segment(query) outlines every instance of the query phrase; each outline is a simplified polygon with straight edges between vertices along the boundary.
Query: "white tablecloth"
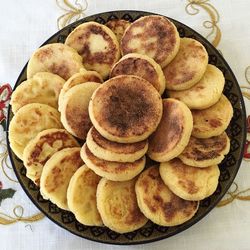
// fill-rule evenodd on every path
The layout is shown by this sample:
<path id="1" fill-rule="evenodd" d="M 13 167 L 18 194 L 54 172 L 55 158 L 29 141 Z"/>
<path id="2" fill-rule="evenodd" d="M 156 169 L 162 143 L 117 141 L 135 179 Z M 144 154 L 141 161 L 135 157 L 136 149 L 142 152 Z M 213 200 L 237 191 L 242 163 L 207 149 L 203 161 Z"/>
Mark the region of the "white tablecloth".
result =
<path id="1" fill-rule="evenodd" d="M 13 86 L 22 68 L 29 58 L 32 52 L 57 30 L 56 20 L 63 13 L 57 6 L 55 0 L 1 0 L 0 29 L 0 84 L 8 82 Z M 206 250 L 217 249 L 221 250 L 250 249 L 250 202 L 243 202 L 238 200 L 222 208 L 216 208 L 198 223 L 187 230 L 171 238 L 144 245 L 122 247 L 124 249 L 179 249 Z M 27 226 L 21 222 L 6 226 L 0 226 L 0 250 L 37 249 L 63 249 L 94 249 L 98 250 L 111 249 L 118 249 L 119 246 L 108 245 L 92 242 L 73 235 L 53 223 L 47 218 Z M 218 47 L 222 52 L 235 74 L 239 82 L 246 85 L 244 70 L 250 63 L 250 0 L 244 0 L 233 1 L 229 0 L 214 0 L 209 2 L 216 7 L 220 15 L 219 26 L 222 32 L 222 39 Z M 202 25 L 203 20 L 209 20 L 208 14 L 202 9 L 198 15 L 190 16 L 185 12 L 186 0 L 136 0 L 88 0 L 88 9 L 84 12 L 88 15 L 111 10 L 130 9 L 149 11 L 162 14 L 178 20 L 190 26 L 205 36 L 208 32 Z M 12 199 L 4 200 L 0 207 L 0 211 L 10 214 L 15 205 L 21 205 L 25 208 L 24 215 L 30 215 L 38 211 L 22 190 L 19 184 L 14 184 L 6 179 L 1 172 L 0 178 L 5 188 L 12 187 L 18 191 Z M 244 162 L 237 176 L 236 181 L 241 189 L 247 188 L 250 184 L 250 168 L 249 163 Z M 250 112 L 250 102 L 245 98 L 248 115 Z"/>

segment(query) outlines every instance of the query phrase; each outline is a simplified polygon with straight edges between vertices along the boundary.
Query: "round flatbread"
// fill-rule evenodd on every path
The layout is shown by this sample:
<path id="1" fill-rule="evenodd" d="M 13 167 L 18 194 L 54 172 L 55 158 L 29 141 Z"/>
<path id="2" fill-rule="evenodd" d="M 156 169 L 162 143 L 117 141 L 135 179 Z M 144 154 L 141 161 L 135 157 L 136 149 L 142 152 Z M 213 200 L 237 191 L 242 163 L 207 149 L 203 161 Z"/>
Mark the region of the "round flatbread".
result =
<path id="1" fill-rule="evenodd" d="M 9 136 L 10 146 L 15 154 L 22 160 L 23 158 L 23 153 L 24 149 L 30 140 L 34 138 L 38 133 L 44 130 L 51 128 L 62 128 L 62 125 L 60 121 L 60 116 L 59 112 L 55 109 L 45 104 L 33 103 L 24 106 L 18 110 L 18 111 L 12 119 L 9 126 Z"/>
<path id="2" fill-rule="evenodd" d="M 130 180 L 136 176 L 143 170 L 145 166 L 146 160 L 145 156 L 134 162 L 126 162 L 128 163 L 120 162 L 108 161 L 101 159 L 97 158 L 94 154 L 92 154 L 85 143 L 82 148 L 81 151 L 81 157 L 87 166 L 91 169 L 98 175 L 114 181 L 125 181 Z"/>
<path id="3" fill-rule="evenodd" d="M 109 28 L 104 25 L 94 22 L 86 22 L 76 27 L 68 36 L 65 42 L 68 45 L 73 48 L 82 56 L 84 65 L 87 70 L 92 70 L 96 71 L 101 74 L 104 79 L 108 77 L 110 70 L 114 63 L 118 61 L 120 56 L 119 44 L 115 35 Z"/>
<path id="4" fill-rule="evenodd" d="M 180 41 L 179 34 L 174 24 L 166 18 L 162 16 L 154 15 L 149 16 L 141 17 L 130 25 L 126 30 L 121 40 L 121 51 L 123 55 L 130 53 L 135 53 L 144 54 L 152 58 L 159 64 L 163 67 L 167 65 L 176 55 L 179 49 Z"/>
<path id="5" fill-rule="evenodd" d="M 93 127 L 89 130 L 89 131 L 87 135 L 86 143 L 90 151 L 97 157 L 101 159 L 103 159 L 107 161 L 128 162 L 133 162 L 139 159 L 144 156 L 147 151 L 148 147 L 148 141 L 146 140 L 134 143 L 119 143 L 110 141 L 106 139 Z"/>
<path id="6" fill-rule="evenodd" d="M 41 174 L 44 166 L 47 161 L 52 155 L 58 151 L 62 150 L 64 148 L 75 147 L 79 146 L 78 142 L 64 129 L 47 129 L 37 134 L 35 138 L 30 141 L 24 149 L 23 154 L 23 162 L 25 167 L 27 171 L 26 176 L 30 179 L 37 185 L 39 185 L 40 181 Z"/>
<path id="7" fill-rule="evenodd" d="M 122 37 L 125 31 L 131 24 L 129 21 L 121 19 L 114 19 L 109 21 L 105 24 L 105 25 L 113 31 L 113 32 L 116 36 L 119 43 L 120 43 Z"/>
<path id="8" fill-rule="evenodd" d="M 126 233 L 131 232 L 140 228 L 146 224 L 148 220 L 141 212 L 137 204 L 135 190 L 135 179 L 128 181 L 122 182 L 118 182 L 112 181 L 102 178 L 98 185 L 97 190 L 97 207 L 102 219 L 105 226 L 118 233 Z"/>
<path id="9" fill-rule="evenodd" d="M 75 50 L 68 46 L 60 43 L 51 43 L 53 44 L 48 44 L 41 47 L 34 52 L 29 61 L 27 67 L 27 78 L 31 78 L 38 72 L 50 72 L 58 75 L 66 80 L 83 68 L 82 59 L 81 57 Z"/>
<path id="10" fill-rule="evenodd" d="M 155 166 L 148 168 L 142 173 L 140 175 L 136 183 L 135 188 L 137 199 L 138 205 L 143 214 L 149 219 L 153 222 L 159 225 L 164 226 L 174 226 L 179 225 L 187 221 L 193 217 L 198 209 L 199 202 L 195 201 L 188 201 L 178 197 L 166 186 L 162 180 L 160 175 L 158 166 Z"/>
<path id="11" fill-rule="evenodd" d="M 180 38 L 180 48 L 176 56 L 170 64 L 166 66 L 163 70 L 166 80 L 166 88 L 170 90 L 183 90 L 188 89 L 198 82 L 202 77 L 205 72 L 206 68 L 208 64 L 208 55 L 206 50 L 204 46 L 199 42 L 191 38 Z"/>
<path id="12" fill-rule="evenodd" d="M 163 181 L 173 193 L 185 200 L 196 201 L 202 200 L 214 193 L 218 185 L 218 181 L 220 173 L 220 171 L 217 165 L 210 166 L 205 168 L 192 167 L 185 164 L 180 160 L 176 158 L 168 162 L 161 163 L 159 168 L 161 177 Z"/>
<path id="13" fill-rule="evenodd" d="M 143 55 L 135 53 L 130 53 L 121 58 L 113 67 L 111 71 L 110 76 L 111 78 L 120 75 L 135 75 L 141 77 L 151 83 L 156 89 L 162 95 L 165 89 L 165 77 L 161 68 L 159 64 L 158 64 L 151 58 L 145 55 Z"/>
<path id="14" fill-rule="evenodd" d="M 188 165 L 201 168 L 219 164 L 224 158 L 224 155 L 228 154 L 228 153 L 230 149 L 230 141 L 226 133 L 225 132 L 221 134 L 221 135 L 205 139 L 197 138 L 191 136 L 189 142 L 187 146 L 182 153 L 178 156 L 182 161 L 184 163 Z"/>
<path id="15" fill-rule="evenodd" d="M 97 175 L 90 169 L 85 165 L 83 165 L 75 172 L 70 181 L 67 191 L 67 200 L 69 209 L 75 216 L 77 220 L 81 223 L 85 225 L 92 226 L 103 226 L 102 220 L 99 213 L 97 209 L 96 198 L 96 194 L 97 186 L 101 178 L 101 177 Z"/>
<path id="16" fill-rule="evenodd" d="M 161 121 L 155 132 L 151 135 L 149 139 L 149 143 L 148 156 L 152 159 L 159 162 L 163 162 L 168 161 L 174 158 L 180 154 L 184 149 L 188 143 L 190 138 L 193 127 L 193 120 L 191 112 L 187 106 L 183 103 L 174 99 L 171 98 L 167 99 L 163 99 L 163 113 Z"/>
<path id="17" fill-rule="evenodd" d="M 41 177 L 40 182 L 40 191 L 44 199 L 48 199 L 62 209 L 69 210 L 67 202 L 67 189 L 71 178 L 77 170 L 80 167 L 84 164 L 80 157 L 80 147 L 74 148 L 67 148 L 57 152 L 48 160 L 44 166 Z"/>
<path id="18" fill-rule="evenodd" d="M 94 93 L 89 104 L 89 112 L 90 118 L 94 126 L 100 134 L 108 140 L 124 143 L 131 143 L 144 140 L 155 131 L 160 121 L 162 114 L 162 102 L 161 97 L 154 87 L 148 82 L 140 77 L 129 75 L 124 75 L 115 77 L 107 81 L 98 88 Z"/>
<path id="19" fill-rule="evenodd" d="M 47 72 L 38 72 L 31 78 L 23 82 L 16 88 L 12 94 L 10 103 L 12 106 L 12 111 L 14 114 L 23 106 L 30 103 L 39 103 L 46 104 L 56 109 L 58 108 L 58 100 L 59 94 L 65 82 L 65 80 L 57 75 Z"/>
<path id="20" fill-rule="evenodd" d="M 88 110 L 89 102 L 91 97 L 93 93 L 101 84 L 94 82 L 87 82 L 82 84 L 75 86 L 68 90 L 64 96 L 63 101 L 61 105 L 61 121 L 66 130 L 75 136 L 81 139 L 86 139 L 87 134 L 92 125 L 89 117 Z"/>
<path id="21" fill-rule="evenodd" d="M 205 73 L 200 81 L 188 90 L 178 91 L 168 91 L 169 96 L 176 99 L 180 100 L 186 104 L 190 109 L 205 109 L 213 105 L 218 102 L 221 96 L 224 87 L 225 81 L 223 74 L 218 68 L 213 65 L 209 64 L 206 69 Z"/>
<path id="22" fill-rule="evenodd" d="M 194 121 L 192 134 L 194 137 L 201 138 L 208 138 L 222 134 L 225 131 L 229 124 L 233 115 L 233 110 L 232 106 L 230 102 L 227 98 L 226 96 L 222 95 L 217 103 L 210 107 L 206 109 L 200 110 L 192 110 L 193 121 Z"/>
<path id="23" fill-rule="evenodd" d="M 75 74 L 68 79 L 63 86 L 59 95 L 58 102 L 58 110 L 61 111 L 61 107 L 64 97 L 64 96 L 69 89 L 77 85 L 87 82 L 93 82 L 102 83 L 103 81 L 103 80 L 99 73 L 92 71 L 80 70 L 80 72 Z"/>

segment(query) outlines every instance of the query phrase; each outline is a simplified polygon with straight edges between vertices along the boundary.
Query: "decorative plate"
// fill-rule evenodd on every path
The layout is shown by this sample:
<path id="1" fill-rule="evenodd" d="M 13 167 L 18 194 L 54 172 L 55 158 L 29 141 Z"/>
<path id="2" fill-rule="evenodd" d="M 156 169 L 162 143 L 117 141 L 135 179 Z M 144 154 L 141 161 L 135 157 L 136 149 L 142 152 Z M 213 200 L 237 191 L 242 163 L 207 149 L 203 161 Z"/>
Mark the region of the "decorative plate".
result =
<path id="1" fill-rule="evenodd" d="M 209 56 L 209 63 L 218 67 L 224 74 L 226 81 L 224 92 L 232 104 L 234 111 L 234 115 L 230 124 L 227 130 L 228 135 L 231 139 L 231 146 L 229 154 L 225 157 L 224 161 L 220 164 L 220 175 L 218 188 L 214 194 L 201 202 L 199 210 L 192 219 L 181 225 L 173 227 L 167 227 L 159 226 L 149 222 L 142 228 L 134 232 L 123 234 L 116 233 L 105 227 L 95 227 L 85 226 L 79 223 L 71 212 L 60 209 L 49 201 L 43 199 L 37 187 L 26 177 L 26 170 L 21 161 L 15 156 L 9 145 L 8 132 L 7 137 L 8 150 L 13 167 L 17 177 L 25 192 L 36 206 L 50 219 L 55 223 L 74 234 L 87 239 L 104 243 L 117 244 L 135 244 L 146 243 L 166 238 L 181 232 L 199 221 L 214 208 L 228 190 L 234 179 L 240 166 L 243 155 L 243 150 L 245 142 L 246 132 L 246 126 L 245 122 L 246 118 L 245 108 L 243 98 L 237 81 L 231 69 L 220 53 L 204 38 L 192 29 L 179 22 L 169 18 L 173 21 L 177 28 L 181 37 L 191 37 L 201 42 L 207 49 Z M 153 14 L 148 12 L 136 11 L 114 11 L 94 15 L 84 18 L 66 27 L 55 34 L 43 44 L 58 42 L 63 43 L 70 32 L 80 24 L 89 21 L 94 21 L 103 24 L 112 19 L 124 19 L 132 22 L 142 16 Z M 23 69 L 16 83 L 15 87 L 26 79 L 26 65 Z M 10 105 L 9 107 L 7 125 L 7 131 L 13 115 Z"/>

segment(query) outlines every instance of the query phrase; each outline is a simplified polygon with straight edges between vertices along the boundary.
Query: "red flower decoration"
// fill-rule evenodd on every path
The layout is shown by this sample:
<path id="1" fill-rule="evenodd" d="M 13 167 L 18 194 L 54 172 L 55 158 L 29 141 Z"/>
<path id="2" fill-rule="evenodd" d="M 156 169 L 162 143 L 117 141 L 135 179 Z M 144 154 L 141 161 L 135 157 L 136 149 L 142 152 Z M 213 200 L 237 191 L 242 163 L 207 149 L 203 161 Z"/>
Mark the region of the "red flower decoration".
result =
<path id="1" fill-rule="evenodd" d="M 244 158 L 246 159 L 250 159 L 250 141 L 248 140 L 246 140 L 246 142 L 244 150 Z M 247 125 L 246 123 L 247 127 L 247 133 L 250 133 L 250 116 L 249 114 L 246 121 Z"/>

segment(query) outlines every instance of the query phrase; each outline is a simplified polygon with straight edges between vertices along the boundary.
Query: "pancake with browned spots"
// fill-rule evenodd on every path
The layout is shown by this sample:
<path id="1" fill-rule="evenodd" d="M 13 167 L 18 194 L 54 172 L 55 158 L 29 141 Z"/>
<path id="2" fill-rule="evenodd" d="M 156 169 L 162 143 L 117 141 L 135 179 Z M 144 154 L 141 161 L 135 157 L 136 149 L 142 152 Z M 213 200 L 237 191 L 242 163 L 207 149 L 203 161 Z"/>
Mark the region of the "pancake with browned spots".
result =
<path id="1" fill-rule="evenodd" d="M 63 86 L 63 87 L 61 90 L 58 100 L 58 110 L 61 111 L 61 107 L 64 97 L 64 96 L 69 89 L 77 85 L 87 82 L 93 82 L 102 83 L 103 81 L 103 80 L 99 73 L 92 71 L 80 70 L 80 72 L 75 74 L 68 79 Z"/>
<path id="2" fill-rule="evenodd" d="M 12 110 L 14 114 L 23 106 L 29 103 L 39 103 L 46 104 L 54 108 L 58 109 L 58 100 L 59 94 L 65 82 L 65 80 L 57 75 L 47 72 L 40 72 L 35 74 L 32 78 L 22 82 L 14 91 L 12 94 L 10 103 L 12 106 Z"/>
<path id="3" fill-rule="evenodd" d="M 180 91 L 168 91 L 169 96 L 176 99 L 183 101 L 190 109 L 204 109 L 208 108 L 218 102 L 222 94 L 225 82 L 225 79 L 222 72 L 216 67 L 214 65 L 208 64 L 208 65 L 204 74 L 200 81 L 189 89 Z"/>
<path id="4" fill-rule="evenodd" d="M 131 24 L 129 21 L 122 19 L 114 19 L 109 21 L 105 24 L 105 25 L 113 31 L 113 32 L 116 36 L 119 43 L 120 43 L 122 37 L 125 31 Z"/>
<path id="5" fill-rule="evenodd" d="M 60 121 L 60 116 L 59 112 L 55 109 L 45 104 L 33 103 L 26 105 L 19 109 L 15 115 L 10 122 L 9 129 L 9 136 L 10 146 L 15 154 L 21 159 L 23 158 L 23 153 L 24 149 L 30 140 L 34 138 L 38 133 L 44 130 L 52 128 L 62 128 L 62 125 Z"/>
<path id="6" fill-rule="evenodd" d="M 181 198 L 175 195 L 164 183 L 160 175 L 158 166 L 152 166 L 141 173 L 136 183 L 135 188 L 137 199 L 138 205 L 143 214 L 149 219 L 156 224 L 163 226 L 174 226 L 179 225 L 187 221 L 193 217 L 198 209 L 199 202 L 195 201 L 188 201 Z"/>
<path id="7" fill-rule="evenodd" d="M 75 136 L 81 139 L 86 139 L 87 134 L 92 125 L 89 116 L 88 111 L 88 107 L 90 99 L 93 93 L 101 84 L 94 82 L 87 82 L 82 84 L 74 86 L 68 90 L 64 96 L 61 106 L 61 121 L 66 130 Z"/>
<path id="8" fill-rule="evenodd" d="M 73 148 L 66 148 L 57 152 L 48 160 L 44 166 L 41 177 L 40 182 L 40 191 L 44 199 L 48 199 L 62 209 L 69 210 L 67 202 L 67 189 L 71 178 L 80 166 L 84 164 L 80 156 L 80 147 L 75 147 Z"/>
<path id="9" fill-rule="evenodd" d="M 126 233 L 131 232 L 138 229 L 142 227 L 147 223 L 147 219 L 141 212 L 137 204 L 135 190 L 135 179 L 129 180 L 130 181 L 118 182 L 112 181 L 102 178 L 98 185 L 97 190 L 97 207 L 102 219 L 105 226 L 118 233 Z"/>
<path id="10" fill-rule="evenodd" d="M 102 78 L 107 78 L 110 72 L 111 67 L 119 60 L 120 54 L 119 44 L 115 35 L 109 28 L 104 25 L 94 22 L 86 22 L 76 27 L 68 36 L 65 42 L 68 45 L 73 48 L 82 56 L 84 65 L 87 70 L 92 70 L 96 71 L 101 74 Z"/>
<path id="11" fill-rule="evenodd" d="M 149 145 L 148 156 L 152 159 L 156 161 L 161 162 L 167 161 L 172 159 L 179 155 L 184 149 L 188 143 L 190 138 L 193 127 L 193 120 L 191 112 L 187 106 L 183 103 L 174 99 L 171 98 L 167 99 L 163 99 L 163 113 L 161 121 L 155 132 L 150 136 L 149 141 Z"/>
<path id="12" fill-rule="evenodd" d="M 87 166 L 91 169 L 98 175 L 114 181 L 125 181 L 129 180 L 133 178 L 137 175 L 143 170 L 145 166 L 146 160 L 145 156 L 133 162 L 123 162 L 107 161 L 99 158 L 92 154 L 85 143 L 82 148 L 81 151 L 81 157 Z"/>
<path id="13" fill-rule="evenodd" d="M 28 63 L 27 70 L 27 78 L 30 78 L 38 72 L 50 72 L 58 75 L 66 80 L 83 68 L 82 59 L 80 55 L 72 48 L 66 45 L 59 43 L 51 43 L 53 44 L 48 44 L 41 47 L 34 52 L 31 57 Z"/>
<path id="14" fill-rule="evenodd" d="M 208 54 L 204 46 L 199 42 L 191 38 L 180 38 L 180 47 L 179 51 L 176 56 L 170 64 L 166 66 L 163 70 L 166 80 L 166 88 L 170 90 L 183 90 L 188 89 L 198 82 L 202 77 L 205 72 L 208 62 Z"/>
<path id="15" fill-rule="evenodd" d="M 209 138 L 204 139 L 200 138 L 190 137 L 190 140 L 187 146 L 182 153 L 178 156 L 182 161 L 184 163 L 188 165 L 201 168 L 219 164 L 224 158 L 225 155 L 229 153 L 230 147 L 230 141 L 226 133 L 225 132 L 221 134 L 221 135 Z"/>
<path id="16" fill-rule="evenodd" d="M 161 177 L 163 181 L 173 193 L 185 200 L 195 201 L 202 200 L 214 193 L 218 185 L 218 181 L 220 173 L 220 171 L 217 165 L 210 166 L 205 168 L 192 167 L 185 164 L 179 159 L 176 158 L 168 162 L 161 163 L 159 168 Z"/>
<path id="17" fill-rule="evenodd" d="M 165 89 L 165 77 L 161 68 L 159 64 L 158 64 L 151 58 L 145 55 L 143 55 L 135 53 L 131 53 L 122 57 L 113 67 L 111 71 L 110 76 L 111 78 L 120 75 L 135 75 L 141 77 L 151 83 L 156 89 L 162 95 Z"/>
<path id="18" fill-rule="evenodd" d="M 126 162 L 133 162 L 144 156 L 147 151 L 148 147 L 148 141 L 146 140 L 134 143 L 119 143 L 110 141 L 105 138 L 93 127 L 89 130 L 89 131 L 87 135 L 86 142 L 89 149 L 96 157 L 109 161 Z"/>
<path id="19" fill-rule="evenodd" d="M 222 95 L 217 103 L 210 107 L 206 109 L 200 110 L 192 110 L 192 112 L 194 123 L 192 134 L 194 137 L 201 138 L 208 138 L 222 134 L 226 129 L 228 126 L 233 115 L 233 110 L 232 106 L 230 102 L 227 98 L 226 96 Z"/>
<path id="20" fill-rule="evenodd" d="M 67 191 L 67 200 L 69 209 L 75 216 L 77 220 L 81 223 L 85 225 L 92 226 L 103 226 L 102 220 L 99 213 L 97 209 L 96 198 L 96 194 L 97 186 L 101 178 L 101 177 L 97 175 L 90 169 L 85 165 L 83 165 L 75 172 L 70 181 Z"/>
<path id="21" fill-rule="evenodd" d="M 29 142 L 25 148 L 23 154 L 23 162 L 25 167 L 27 171 L 26 176 L 30 179 L 38 186 L 40 182 L 40 178 L 42 171 L 43 167 L 49 158 L 55 153 L 60 150 L 64 148 L 74 147 L 79 146 L 78 142 L 64 129 L 49 129 L 39 132 L 36 137 Z"/>
<path id="22" fill-rule="evenodd" d="M 166 18 L 162 16 L 154 15 L 149 16 L 141 17 L 130 25 L 126 30 L 121 40 L 121 51 L 123 55 L 130 53 L 135 53 L 144 54 L 152 58 L 159 64 L 163 67 L 167 65 L 174 58 L 178 51 L 180 42 L 179 34 L 174 24 Z"/>
<path id="23" fill-rule="evenodd" d="M 126 75 L 115 77 L 107 81 L 98 88 L 94 93 L 89 104 L 89 112 L 90 118 L 94 126 L 100 134 L 108 140 L 124 143 L 131 143 L 141 141 L 145 139 L 156 130 L 162 115 L 162 101 L 161 97 L 154 87 L 147 81 L 139 77 L 130 75 L 126 76 Z"/>

